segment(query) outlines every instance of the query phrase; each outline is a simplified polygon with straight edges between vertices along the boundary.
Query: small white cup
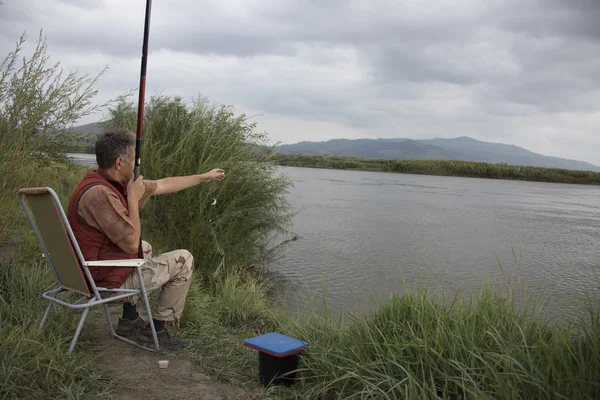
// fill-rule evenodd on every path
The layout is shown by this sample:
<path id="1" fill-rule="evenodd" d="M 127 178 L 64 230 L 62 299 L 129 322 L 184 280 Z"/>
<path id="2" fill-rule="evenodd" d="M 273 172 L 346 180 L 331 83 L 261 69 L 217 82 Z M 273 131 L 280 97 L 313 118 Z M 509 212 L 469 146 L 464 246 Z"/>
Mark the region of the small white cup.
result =
<path id="1" fill-rule="evenodd" d="M 163 369 L 168 367 L 169 361 L 167 360 L 159 360 L 158 363 L 159 363 L 159 367 Z"/>

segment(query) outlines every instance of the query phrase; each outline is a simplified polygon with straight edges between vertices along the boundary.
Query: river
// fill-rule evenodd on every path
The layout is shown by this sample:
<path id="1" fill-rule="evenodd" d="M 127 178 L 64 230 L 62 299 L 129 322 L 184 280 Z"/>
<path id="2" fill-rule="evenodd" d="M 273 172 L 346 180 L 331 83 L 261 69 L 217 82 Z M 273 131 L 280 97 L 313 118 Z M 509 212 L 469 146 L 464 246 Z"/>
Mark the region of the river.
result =
<path id="1" fill-rule="evenodd" d="M 404 293 L 403 285 L 413 288 L 420 283 L 429 286 L 432 293 L 444 292 L 451 296 L 458 290 L 478 290 L 486 279 L 504 283 L 503 271 L 539 298 L 548 295 L 547 316 L 566 318 L 582 308 L 576 302 L 586 289 L 598 295 L 600 282 L 595 276 L 600 264 L 600 188 L 591 186 L 370 172 L 281 167 L 279 171 L 294 180 L 295 187 L 291 188 L 287 197 L 297 213 L 289 230 L 299 238 L 282 247 L 279 257 L 266 267 L 275 278 L 281 280 L 288 306 L 293 310 L 304 310 L 303 298 L 309 296 L 314 307 L 325 298 L 332 313 L 357 309 L 359 303 L 367 310 L 373 307 L 372 298 Z"/>
<path id="2" fill-rule="evenodd" d="M 296 185 L 287 196 L 297 212 L 292 229 L 300 238 L 284 247 L 281 256 L 269 268 L 289 284 L 286 296 L 288 304 L 295 309 L 304 309 L 304 298 L 310 295 L 312 305 L 317 307 L 324 298 L 332 311 L 355 310 L 360 302 L 364 309 L 372 309 L 374 296 L 384 297 L 404 293 L 403 285 L 414 289 L 419 283 L 429 286 L 432 293 L 455 294 L 457 290 L 478 290 L 486 279 L 505 283 L 502 269 L 539 298 L 549 296 L 546 315 L 560 318 L 570 316 L 579 306 L 576 299 L 585 293 L 584 283 L 591 292 L 598 293 L 599 282 L 594 275 L 600 264 L 600 189 L 592 186 L 383 173 L 284 167 L 281 171 L 294 180 Z"/>

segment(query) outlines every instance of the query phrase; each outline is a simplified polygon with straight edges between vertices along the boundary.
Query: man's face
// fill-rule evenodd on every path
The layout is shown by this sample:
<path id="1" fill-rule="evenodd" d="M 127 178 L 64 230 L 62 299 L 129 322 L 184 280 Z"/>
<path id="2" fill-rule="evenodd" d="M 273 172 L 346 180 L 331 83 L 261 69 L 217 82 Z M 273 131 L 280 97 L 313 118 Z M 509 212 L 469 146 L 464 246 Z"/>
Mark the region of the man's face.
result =
<path id="1" fill-rule="evenodd" d="M 122 157 L 117 160 L 119 167 L 120 181 L 124 184 L 128 183 L 132 179 L 134 175 L 135 161 L 135 150 L 134 146 L 130 146 L 127 157 L 123 158 Z"/>

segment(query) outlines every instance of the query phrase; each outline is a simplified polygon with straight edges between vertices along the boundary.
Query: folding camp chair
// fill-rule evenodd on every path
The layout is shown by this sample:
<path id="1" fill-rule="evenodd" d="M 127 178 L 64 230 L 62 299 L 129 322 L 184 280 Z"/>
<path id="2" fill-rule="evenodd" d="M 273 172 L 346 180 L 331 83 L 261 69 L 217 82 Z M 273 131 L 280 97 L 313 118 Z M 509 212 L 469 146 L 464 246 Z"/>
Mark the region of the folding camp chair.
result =
<path id="1" fill-rule="evenodd" d="M 125 298 L 138 295 L 142 295 L 148 315 L 148 321 L 152 319 L 147 293 L 160 287 L 145 289 L 141 268 L 146 260 L 138 259 L 99 261 L 85 261 L 58 197 L 54 190 L 49 187 L 37 187 L 19 189 L 19 198 L 34 231 L 47 262 L 53 271 L 57 284 L 55 288 L 42 294 L 43 298 L 49 302 L 40 324 L 40 329 L 44 325 L 52 308 L 55 303 L 72 309 L 84 310 L 67 354 L 72 353 L 90 308 L 99 305 L 104 305 L 109 329 L 113 337 L 145 349 L 159 351 L 159 344 L 154 326 L 151 322 L 150 325 L 154 341 L 154 349 L 139 344 L 117 334 L 114 330 L 109 311 L 108 303 L 119 302 Z M 141 287 L 137 289 L 112 289 L 97 287 L 88 268 L 93 266 L 135 267 L 138 275 Z M 71 302 L 66 301 L 73 295 L 77 297 Z M 110 295 L 104 298 L 100 294 Z"/>

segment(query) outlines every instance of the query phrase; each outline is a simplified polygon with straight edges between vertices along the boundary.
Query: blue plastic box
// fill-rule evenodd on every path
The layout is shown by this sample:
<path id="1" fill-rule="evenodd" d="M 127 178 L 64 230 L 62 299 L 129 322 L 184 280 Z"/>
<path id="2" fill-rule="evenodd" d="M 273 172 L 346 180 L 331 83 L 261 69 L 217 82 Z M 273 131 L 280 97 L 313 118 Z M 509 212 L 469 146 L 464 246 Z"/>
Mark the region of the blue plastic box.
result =
<path id="1" fill-rule="evenodd" d="M 270 384 L 279 385 L 290 385 L 294 382 L 300 354 L 309 343 L 297 339 L 274 332 L 245 340 L 244 346 L 257 350 L 259 353 L 259 378 L 264 387 Z"/>

